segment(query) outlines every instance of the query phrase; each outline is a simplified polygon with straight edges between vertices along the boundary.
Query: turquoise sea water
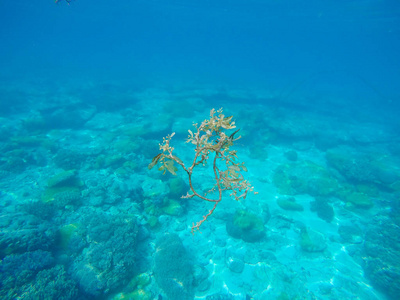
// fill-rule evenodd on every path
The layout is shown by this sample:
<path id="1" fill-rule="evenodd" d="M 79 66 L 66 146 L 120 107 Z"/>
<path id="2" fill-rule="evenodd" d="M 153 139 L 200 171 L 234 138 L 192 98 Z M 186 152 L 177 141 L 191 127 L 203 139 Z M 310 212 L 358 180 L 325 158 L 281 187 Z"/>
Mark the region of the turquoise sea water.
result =
<path id="1" fill-rule="evenodd" d="M 82 1 L 16 1 L 2 0 L 0 7 L 0 299 L 172 299 L 242 300 L 255 299 L 400 299 L 400 4 L 396 1 L 197 1 Z M 173 167 L 166 156 L 158 156 L 164 138 L 174 133 L 169 144 L 177 158 Z M 192 235 L 192 226 L 203 219 L 208 218 Z M 209 201 L 197 197 L 181 198 L 194 191 Z M 194 162 L 196 145 L 204 150 Z M 198 128 L 200 136 L 187 142 L 191 130 L 195 136 Z M 241 198 L 248 184 L 255 188 Z M 210 116 L 211 109 L 224 110 Z M 157 166 L 150 169 L 149 164 L 158 160 Z"/>

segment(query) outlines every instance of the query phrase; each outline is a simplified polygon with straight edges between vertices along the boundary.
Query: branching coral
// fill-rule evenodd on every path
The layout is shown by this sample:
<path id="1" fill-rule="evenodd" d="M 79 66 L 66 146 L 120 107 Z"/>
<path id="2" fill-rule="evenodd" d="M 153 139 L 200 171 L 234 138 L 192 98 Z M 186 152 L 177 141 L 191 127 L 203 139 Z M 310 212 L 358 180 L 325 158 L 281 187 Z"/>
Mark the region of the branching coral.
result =
<path id="1" fill-rule="evenodd" d="M 235 123 L 232 116 L 226 117 L 223 113 L 222 108 L 216 111 L 212 108 L 209 120 L 205 120 L 199 125 L 194 123 L 195 131 L 188 130 L 189 134 L 187 141 L 195 146 L 195 153 L 191 166 L 186 166 L 182 160 L 173 154 L 174 149 L 170 144 L 171 140 L 175 133 L 173 133 L 164 138 L 160 146 L 161 153 L 154 157 L 148 167 L 150 169 L 159 164 L 161 165 L 158 170 L 176 175 L 177 168 L 174 163 L 179 164 L 188 175 L 190 190 L 183 198 L 189 198 L 198 197 L 206 201 L 214 203 L 213 207 L 207 214 L 203 216 L 203 219 L 192 225 L 192 233 L 200 228 L 201 224 L 212 214 L 221 200 L 222 200 L 223 192 L 228 191 L 231 197 L 236 200 L 245 199 L 249 192 L 255 192 L 249 181 L 245 180 L 241 172 L 248 170 L 243 162 L 237 163 L 237 151 L 230 149 L 240 137 L 235 137 L 240 128 L 229 135 L 225 134 L 227 130 L 231 130 L 236 128 Z M 193 185 L 193 179 L 194 167 L 206 164 L 211 155 L 213 158 L 213 174 L 215 181 L 214 186 L 208 191 L 202 194 L 195 189 Z M 222 169 L 218 166 L 218 162 L 223 162 L 226 166 Z M 209 196 L 214 193 L 218 193 L 218 197 L 212 198 Z"/>

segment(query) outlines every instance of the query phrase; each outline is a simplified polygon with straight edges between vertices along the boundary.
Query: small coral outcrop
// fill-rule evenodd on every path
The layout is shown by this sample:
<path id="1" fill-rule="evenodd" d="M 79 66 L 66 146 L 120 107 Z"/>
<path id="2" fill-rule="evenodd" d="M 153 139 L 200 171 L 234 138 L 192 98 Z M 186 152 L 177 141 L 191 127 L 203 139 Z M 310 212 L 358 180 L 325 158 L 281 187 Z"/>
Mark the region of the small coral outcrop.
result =
<path id="1" fill-rule="evenodd" d="M 265 235 L 265 229 L 263 220 L 255 214 L 249 211 L 242 209 L 238 209 L 235 213 L 231 219 L 227 222 L 226 227 L 228 234 L 235 238 L 241 239 L 246 242 L 255 242 L 261 240 Z"/>
<path id="2" fill-rule="evenodd" d="M 154 261 L 155 265 L 154 273 L 156 281 L 159 286 L 164 292 L 170 300 L 189 300 L 194 298 L 193 281 L 193 266 L 179 236 L 175 234 L 166 234 L 159 239 L 156 244 L 156 249 Z"/>

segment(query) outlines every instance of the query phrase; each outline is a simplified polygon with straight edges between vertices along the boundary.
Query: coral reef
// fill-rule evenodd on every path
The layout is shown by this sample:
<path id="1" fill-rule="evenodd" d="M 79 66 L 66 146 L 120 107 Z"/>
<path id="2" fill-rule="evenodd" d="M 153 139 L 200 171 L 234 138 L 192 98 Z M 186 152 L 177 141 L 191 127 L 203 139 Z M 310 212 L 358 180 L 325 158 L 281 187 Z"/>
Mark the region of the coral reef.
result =
<path id="1" fill-rule="evenodd" d="M 158 284 L 163 290 L 170 300 L 187 300 L 194 299 L 193 280 L 193 266 L 185 249 L 179 237 L 175 234 L 167 234 L 158 239 L 156 246 L 156 251 L 154 260 L 155 262 L 155 267 L 154 271 L 156 280 Z"/>
<path id="2" fill-rule="evenodd" d="M 371 284 L 384 292 L 391 299 L 397 299 L 400 292 L 400 243 L 399 226 L 392 224 L 388 218 L 381 217 L 377 216 L 372 220 L 370 228 L 367 232 L 365 237 L 364 248 L 366 255 L 364 269 L 367 277 L 371 280 Z"/>
<path id="3" fill-rule="evenodd" d="M 74 282 L 68 278 L 63 266 L 54 266 L 55 260 L 50 252 L 39 250 L 16 255 L 10 255 L 4 258 L 0 263 L 0 280 L 2 284 L 0 286 L 0 297 L 3 299 L 13 299 L 17 298 L 30 299 L 73 299 L 77 296 L 78 291 Z"/>
<path id="4" fill-rule="evenodd" d="M 56 228 L 49 223 L 34 216 L 22 213 L 17 213 L 13 214 L 9 213 L 0 217 L 0 228 L 8 228 L 0 232 L 0 259 L 1 259 L 8 255 L 22 253 L 29 251 L 42 250 L 46 251 L 51 249 L 55 242 L 56 234 Z"/>
<path id="5" fill-rule="evenodd" d="M 275 170 L 273 176 L 273 181 L 280 193 L 285 195 L 308 194 L 315 196 L 321 196 L 334 195 L 337 191 L 339 187 L 338 181 L 331 175 L 327 169 L 311 161 L 303 161 L 299 162 L 294 162 L 278 166 Z"/>
<path id="6" fill-rule="evenodd" d="M 17 97 L 2 104 L 0 137 L 0 299 L 141 299 L 347 299 L 352 297 L 363 299 L 398 299 L 400 271 L 399 262 L 400 186 L 398 126 L 392 130 L 387 119 L 381 126 L 372 120 L 375 114 L 368 112 L 365 124 L 354 115 L 341 119 L 336 110 L 334 116 L 296 109 L 301 103 L 297 97 L 288 107 L 269 92 L 225 88 L 185 89 L 180 87 L 137 90 L 130 88 L 118 95 L 119 85 L 82 82 L 83 87 L 73 86 L 73 94 L 63 95 L 64 87 L 53 94 L 29 92 L 17 95 L 0 91 L 3 98 Z M 185 143 L 187 124 L 203 115 L 211 104 L 224 106 L 243 123 L 239 132 L 232 117 L 225 116 L 222 111 L 214 111 L 191 129 Z M 245 179 L 247 169 L 262 197 L 248 197 L 252 187 Z M 191 220 L 195 220 L 192 230 L 203 229 L 203 234 L 189 235 Z M 158 148 L 158 138 L 172 132 L 176 133 L 166 137 Z M 160 168 L 160 172 L 148 171 L 149 161 L 151 167 Z"/>
<path id="7" fill-rule="evenodd" d="M 72 277 L 78 284 L 81 290 L 92 297 L 102 295 L 121 287 L 128 282 L 127 275 L 134 272 L 137 258 L 136 253 L 136 247 L 138 243 L 137 237 L 139 229 L 135 217 L 122 215 L 116 216 L 111 216 L 103 214 L 93 214 L 82 221 L 82 226 L 79 226 L 80 233 L 75 238 L 69 242 L 69 248 L 71 252 L 75 251 L 74 258 L 69 271 L 72 275 Z M 76 247 L 77 242 L 81 244 L 78 249 L 82 249 L 77 252 Z"/>

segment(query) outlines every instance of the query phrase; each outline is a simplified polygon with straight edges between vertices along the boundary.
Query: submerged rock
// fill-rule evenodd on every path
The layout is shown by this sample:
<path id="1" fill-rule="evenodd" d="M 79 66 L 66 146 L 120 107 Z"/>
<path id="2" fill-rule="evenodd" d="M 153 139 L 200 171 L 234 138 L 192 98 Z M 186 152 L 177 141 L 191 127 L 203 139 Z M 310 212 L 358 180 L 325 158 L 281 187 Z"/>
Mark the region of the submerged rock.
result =
<path id="1" fill-rule="evenodd" d="M 301 229 L 300 238 L 300 243 L 301 249 L 307 252 L 321 252 L 325 250 L 327 246 L 326 241 L 326 240 L 323 234 L 318 232 L 304 227 L 304 228 Z"/>

